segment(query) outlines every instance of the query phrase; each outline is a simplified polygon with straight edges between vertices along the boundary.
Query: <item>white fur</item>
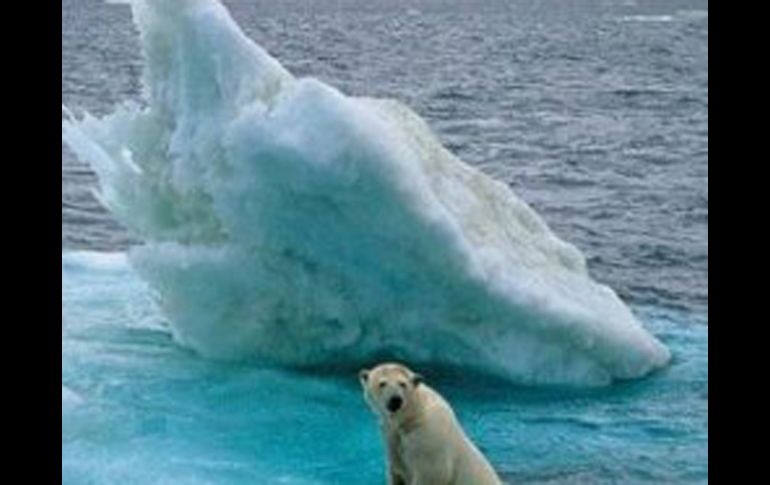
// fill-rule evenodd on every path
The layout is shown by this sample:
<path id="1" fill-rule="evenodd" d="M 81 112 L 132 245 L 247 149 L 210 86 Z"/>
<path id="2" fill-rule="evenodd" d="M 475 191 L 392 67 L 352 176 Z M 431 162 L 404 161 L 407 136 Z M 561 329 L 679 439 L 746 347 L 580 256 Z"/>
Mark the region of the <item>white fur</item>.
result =
<path id="1" fill-rule="evenodd" d="M 387 446 L 388 458 L 388 484 L 393 485 L 488 485 L 502 483 L 489 463 L 464 432 L 451 407 L 439 394 L 424 383 L 412 384 L 413 373 L 406 368 L 397 364 L 384 364 L 370 371 L 362 371 L 362 383 L 366 400 L 380 417 L 383 436 Z M 396 394 L 403 398 L 405 403 L 396 413 L 389 412 L 386 407 L 387 400 Z M 399 381 L 409 381 L 407 388 L 399 387 Z"/>

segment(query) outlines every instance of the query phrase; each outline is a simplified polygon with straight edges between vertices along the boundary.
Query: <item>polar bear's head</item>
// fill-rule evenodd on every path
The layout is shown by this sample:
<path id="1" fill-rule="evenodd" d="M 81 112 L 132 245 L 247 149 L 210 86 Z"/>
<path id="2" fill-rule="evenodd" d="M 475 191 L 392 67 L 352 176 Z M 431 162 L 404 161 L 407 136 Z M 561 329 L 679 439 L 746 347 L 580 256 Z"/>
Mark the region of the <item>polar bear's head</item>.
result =
<path id="1" fill-rule="evenodd" d="M 422 381 L 422 377 L 401 364 L 393 363 L 384 363 L 370 370 L 364 368 L 358 373 L 364 392 L 365 399 L 376 413 L 387 418 L 396 416 L 404 410 L 409 408 L 415 397 L 415 391 Z"/>

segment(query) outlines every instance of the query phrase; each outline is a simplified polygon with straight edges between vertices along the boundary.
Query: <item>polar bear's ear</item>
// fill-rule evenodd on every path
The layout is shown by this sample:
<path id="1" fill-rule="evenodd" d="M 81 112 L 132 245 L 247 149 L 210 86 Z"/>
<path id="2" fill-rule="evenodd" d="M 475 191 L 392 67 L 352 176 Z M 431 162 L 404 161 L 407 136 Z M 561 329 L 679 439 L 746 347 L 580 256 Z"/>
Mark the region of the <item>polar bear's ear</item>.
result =
<path id="1" fill-rule="evenodd" d="M 369 370 L 365 369 L 361 369 L 359 372 L 359 378 L 362 383 L 366 383 L 368 380 L 369 374 Z"/>
<path id="2" fill-rule="evenodd" d="M 424 381 L 424 379 L 422 375 L 418 374 L 413 374 L 411 381 L 414 387 L 418 387 L 417 386 Z"/>

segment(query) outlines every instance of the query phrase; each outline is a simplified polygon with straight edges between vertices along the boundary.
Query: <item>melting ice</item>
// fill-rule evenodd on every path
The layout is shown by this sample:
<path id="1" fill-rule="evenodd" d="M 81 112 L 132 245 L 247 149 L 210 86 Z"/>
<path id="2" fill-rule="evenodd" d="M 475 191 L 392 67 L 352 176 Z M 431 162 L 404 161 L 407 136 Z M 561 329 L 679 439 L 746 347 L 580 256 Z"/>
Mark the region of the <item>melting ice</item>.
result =
<path id="1" fill-rule="evenodd" d="M 554 235 L 541 218 L 506 186 L 462 162 L 442 146 L 425 122 L 405 105 L 393 100 L 350 97 L 313 78 L 296 78 L 241 32 L 224 7 L 215 0 L 138 0 L 131 3 L 144 54 L 143 100 L 123 104 L 105 118 L 67 116 L 62 137 L 78 156 L 90 163 L 100 179 L 100 198 L 118 220 L 145 242 L 130 252 L 131 264 L 155 292 L 177 342 L 209 358 L 250 359 L 284 366 L 359 365 L 381 357 L 399 358 L 415 365 L 429 363 L 470 368 L 520 382 L 595 385 L 643 375 L 669 361 L 669 351 L 645 329 L 611 289 L 590 279 L 582 253 Z"/>

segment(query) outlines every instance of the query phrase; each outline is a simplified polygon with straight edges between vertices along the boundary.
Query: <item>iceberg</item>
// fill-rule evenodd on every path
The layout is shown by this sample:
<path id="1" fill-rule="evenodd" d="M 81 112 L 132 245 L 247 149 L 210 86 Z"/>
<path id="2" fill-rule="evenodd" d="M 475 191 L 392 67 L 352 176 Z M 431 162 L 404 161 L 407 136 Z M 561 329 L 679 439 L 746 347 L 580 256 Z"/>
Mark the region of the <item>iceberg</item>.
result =
<path id="1" fill-rule="evenodd" d="M 244 35 L 222 4 L 213 0 L 133 0 L 130 5 L 140 36 L 144 59 L 142 100 L 124 103 L 104 118 L 68 113 L 63 123 L 63 139 L 78 157 L 90 163 L 99 178 L 99 200 L 144 243 L 130 250 L 130 263 L 155 292 L 175 341 L 207 358 L 254 361 L 299 368 L 364 365 L 380 358 L 398 358 L 415 366 L 431 364 L 462 367 L 526 384 L 606 385 L 615 379 L 638 378 L 670 361 L 669 351 L 649 333 L 611 289 L 590 279 L 582 253 L 557 237 L 539 216 L 506 185 L 469 166 L 444 148 L 421 117 L 396 100 L 347 96 L 315 78 L 295 78 L 278 61 Z"/>

